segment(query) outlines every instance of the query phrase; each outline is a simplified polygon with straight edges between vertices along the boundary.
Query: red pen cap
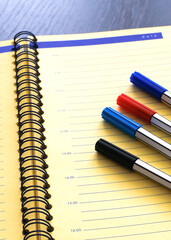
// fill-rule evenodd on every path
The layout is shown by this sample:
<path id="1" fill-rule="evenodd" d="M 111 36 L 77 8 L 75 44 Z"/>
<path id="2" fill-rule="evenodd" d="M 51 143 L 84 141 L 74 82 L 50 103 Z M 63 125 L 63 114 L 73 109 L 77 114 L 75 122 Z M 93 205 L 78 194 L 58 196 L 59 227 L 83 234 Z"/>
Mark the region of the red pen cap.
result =
<path id="1" fill-rule="evenodd" d="M 129 112 L 142 119 L 150 123 L 151 117 L 157 112 L 153 110 L 142 104 L 130 97 L 124 94 L 121 94 L 117 99 L 117 104 L 122 107 Z"/>

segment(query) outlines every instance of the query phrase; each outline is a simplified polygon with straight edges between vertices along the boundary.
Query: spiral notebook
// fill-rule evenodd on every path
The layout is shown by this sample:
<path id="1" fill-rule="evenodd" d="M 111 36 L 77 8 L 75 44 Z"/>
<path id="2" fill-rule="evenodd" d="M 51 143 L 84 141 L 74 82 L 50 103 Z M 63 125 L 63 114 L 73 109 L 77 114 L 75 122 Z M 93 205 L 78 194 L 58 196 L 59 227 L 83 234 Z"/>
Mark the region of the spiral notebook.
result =
<path id="1" fill-rule="evenodd" d="M 129 79 L 132 72 L 138 71 L 167 88 L 171 90 L 171 27 L 162 27 L 97 33 L 57 36 L 41 36 L 35 37 L 32 33 L 22 32 L 16 35 L 13 41 L 0 42 L 0 189 L 0 240 L 45 240 L 49 239 L 74 240 L 98 240 L 115 239 L 128 240 L 171 239 L 171 195 L 170 191 L 134 172 L 128 170 L 95 152 L 94 147 L 97 140 L 103 138 L 136 155 L 145 161 L 171 175 L 171 163 L 169 159 L 142 143 L 131 138 L 102 120 L 101 115 L 102 110 L 107 106 L 112 107 L 140 123 L 143 127 L 171 144 L 171 137 L 160 130 L 137 119 L 118 107 L 116 103 L 117 96 L 124 93 L 140 101 L 156 111 L 161 115 L 171 120 L 170 108 L 131 84 Z"/>

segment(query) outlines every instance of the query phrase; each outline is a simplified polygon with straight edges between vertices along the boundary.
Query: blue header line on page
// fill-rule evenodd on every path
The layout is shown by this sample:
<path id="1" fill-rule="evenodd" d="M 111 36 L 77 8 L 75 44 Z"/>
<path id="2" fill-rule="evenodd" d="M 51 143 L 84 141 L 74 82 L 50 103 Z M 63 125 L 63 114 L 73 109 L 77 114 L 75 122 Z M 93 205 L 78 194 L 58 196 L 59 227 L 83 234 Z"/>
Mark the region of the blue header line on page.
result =
<path id="1" fill-rule="evenodd" d="M 13 45 L 8 45 L 10 46 L 6 46 L 0 47 L 0 53 L 3 53 L 12 51 L 13 47 Z"/>
<path id="2" fill-rule="evenodd" d="M 94 45 L 107 44 L 122 43 L 126 42 L 141 41 L 158 39 L 162 39 L 163 37 L 161 32 L 159 32 L 157 33 L 139 34 L 135 35 L 117 36 L 113 37 L 101 38 L 88 39 L 74 40 L 56 41 L 39 42 L 37 43 L 39 48 L 43 48 L 70 47 Z M 0 53 L 2 53 L 9 52 L 13 50 L 13 46 L 11 45 L 7 46 L 0 47 Z"/>
<path id="3" fill-rule="evenodd" d="M 87 39 L 75 40 L 57 41 L 42 42 L 38 42 L 38 47 L 41 48 L 46 48 L 65 47 L 84 46 L 92 45 L 109 44 L 126 42 L 141 41 L 147 40 L 162 39 L 163 37 L 161 32 L 157 33 L 141 34 L 133 35 L 119 36 L 113 37 L 101 38 Z"/>

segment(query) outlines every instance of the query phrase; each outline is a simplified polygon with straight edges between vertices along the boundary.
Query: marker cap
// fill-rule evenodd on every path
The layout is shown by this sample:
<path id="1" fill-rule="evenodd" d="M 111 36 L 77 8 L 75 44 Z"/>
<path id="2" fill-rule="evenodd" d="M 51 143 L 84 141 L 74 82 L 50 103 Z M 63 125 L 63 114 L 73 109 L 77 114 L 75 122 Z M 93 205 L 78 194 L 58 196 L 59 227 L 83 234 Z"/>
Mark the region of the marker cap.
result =
<path id="1" fill-rule="evenodd" d="M 127 134 L 134 138 L 135 138 L 135 134 L 138 128 L 142 127 L 141 125 L 128 118 L 122 114 L 116 111 L 110 107 L 106 107 L 103 111 L 102 114 L 102 118 L 104 119 L 116 127 L 123 131 Z"/>
<path id="2" fill-rule="evenodd" d="M 147 92 L 152 95 L 159 100 L 160 100 L 162 95 L 165 91 L 169 91 L 168 90 L 161 86 L 156 83 L 143 75 L 142 74 L 138 72 L 135 72 L 131 75 L 130 80 L 131 82 L 143 90 Z"/>
<path id="3" fill-rule="evenodd" d="M 129 112 L 133 114 L 143 120 L 150 123 L 150 121 L 152 117 L 152 116 L 157 112 L 153 110 L 144 105 L 130 97 L 124 94 L 121 94 L 117 99 L 117 104 L 125 109 Z"/>
<path id="4" fill-rule="evenodd" d="M 118 162 L 127 167 L 131 169 L 132 169 L 135 162 L 138 158 L 130 153 L 120 148 L 115 145 L 114 145 L 103 139 L 99 139 L 96 143 L 95 148 L 95 150 Z"/>

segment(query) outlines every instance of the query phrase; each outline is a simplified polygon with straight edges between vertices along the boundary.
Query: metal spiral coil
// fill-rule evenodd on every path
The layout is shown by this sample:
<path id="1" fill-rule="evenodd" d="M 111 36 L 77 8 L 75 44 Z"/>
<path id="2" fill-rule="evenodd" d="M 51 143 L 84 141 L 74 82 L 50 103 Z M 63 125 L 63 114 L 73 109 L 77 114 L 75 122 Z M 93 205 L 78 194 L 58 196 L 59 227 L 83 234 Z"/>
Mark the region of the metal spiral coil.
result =
<path id="1" fill-rule="evenodd" d="M 52 219 L 50 212 L 51 206 L 48 199 L 52 196 L 48 192 L 49 185 L 47 181 L 49 176 L 46 170 L 48 166 L 45 160 L 47 156 L 45 152 L 46 147 L 44 143 L 45 138 L 44 134 L 43 119 L 43 112 L 41 108 L 42 104 L 40 91 L 41 89 L 40 85 L 38 60 L 37 43 L 37 39 L 31 32 L 23 31 L 15 35 L 14 40 L 15 60 L 17 104 L 18 111 L 19 141 L 19 151 L 21 188 L 22 216 L 24 240 L 31 240 L 35 239 L 48 240 L 46 239 L 53 240 L 51 233 L 54 230 L 50 223 Z"/>

